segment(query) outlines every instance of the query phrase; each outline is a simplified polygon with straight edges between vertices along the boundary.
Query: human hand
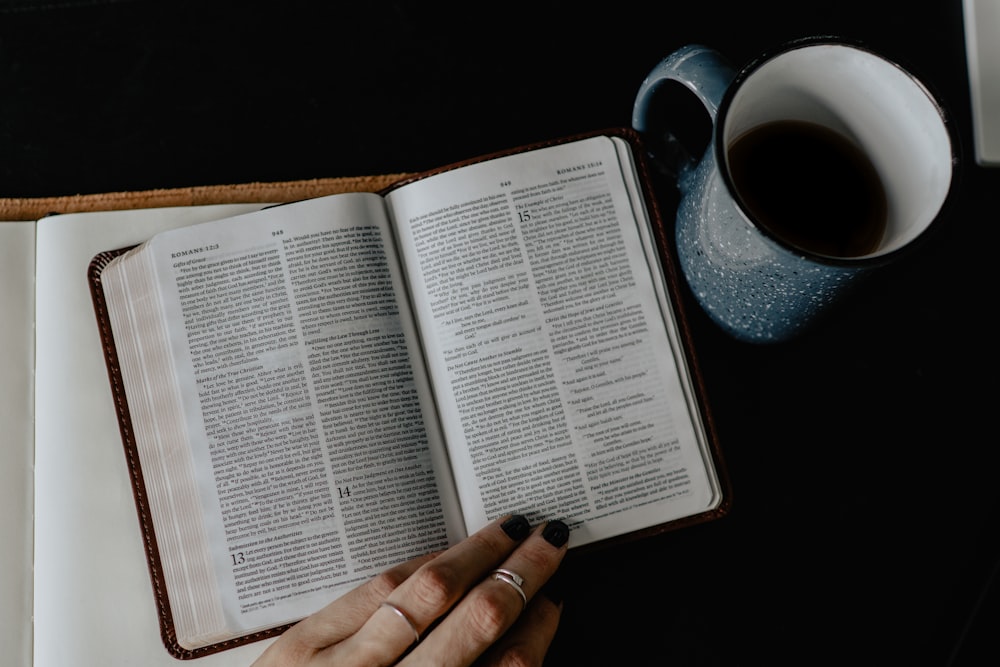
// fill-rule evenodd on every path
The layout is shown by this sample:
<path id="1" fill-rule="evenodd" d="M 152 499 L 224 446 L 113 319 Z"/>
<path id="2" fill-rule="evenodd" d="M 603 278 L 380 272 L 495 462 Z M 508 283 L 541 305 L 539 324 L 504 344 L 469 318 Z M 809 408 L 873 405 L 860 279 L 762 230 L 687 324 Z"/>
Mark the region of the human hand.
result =
<path id="1" fill-rule="evenodd" d="M 252 667 L 274 667 L 428 665 L 451 667 L 510 665 L 540 666 L 557 629 L 562 605 L 536 594 L 556 570 L 565 554 L 569 531 L 562 521 L 552 521 L 533 530 L 523 516 L 513 515 L 495 521 L 446 551 L 421 557 L 385 571 L 288 629 L 262 654 Z"/>

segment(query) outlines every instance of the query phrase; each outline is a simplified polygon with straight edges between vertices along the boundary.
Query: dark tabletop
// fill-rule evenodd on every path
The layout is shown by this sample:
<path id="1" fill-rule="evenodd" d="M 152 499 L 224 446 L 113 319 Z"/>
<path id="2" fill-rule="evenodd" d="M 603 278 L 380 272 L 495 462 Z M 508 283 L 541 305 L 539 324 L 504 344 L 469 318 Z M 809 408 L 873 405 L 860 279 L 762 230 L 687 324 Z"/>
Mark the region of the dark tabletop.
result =
<path id="1" fill-rule="evenodd" d="M 565 3 L 462 3 L 446 10 L 415 1 L 342 3 L 284 0 L 267 5 L 234 1 L 0 2 L 0 196 L 36 196 L 416 171 L 527 142 L 630 123 L 633 98 L 646 72 L 669 51 L 692 41 L 717 47 L 738 64 L 789 39 L 826 33 L 860 40 L 910 68 L 941 98 L 961 144 L 960 178 L 945 226 L 932 242 L 869 281 L 821 329 L 793 343 L 761 348 L 728 339 L 687 297 L 696 346 L 734 488 L 732 512 L 719 521 L 570 560 L 561 574 L 565 613 L 548 665 L 945 665 L 998 553 L 998 441 L 991 420 L 997 395 L 993 346 L 997 228 L 1000 223 L 1000 168 L 985 169 L 974 162 L 961 0 L 733 1 Z M 668 183 L 660 194 L 668 211 L 675 201 Z"/>

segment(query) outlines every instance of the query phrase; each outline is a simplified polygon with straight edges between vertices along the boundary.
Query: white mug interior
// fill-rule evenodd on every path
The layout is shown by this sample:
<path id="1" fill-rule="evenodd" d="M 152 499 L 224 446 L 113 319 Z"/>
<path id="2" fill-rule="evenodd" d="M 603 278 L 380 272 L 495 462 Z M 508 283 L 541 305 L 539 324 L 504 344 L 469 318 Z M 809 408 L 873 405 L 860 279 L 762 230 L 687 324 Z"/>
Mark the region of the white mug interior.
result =
<path id="1" fill-rule="evenodd" d="M 790 49 L 758 65 L 734 90 L 721 128 L 723 145 L 728 146 L 743 133 L 762 124 L 777 120 L 798 120 L 821 124 L 854 141 L 869 157 L 882 180 L 887 195 L 887 227 L 882 241 L 874 252 L 864 257 L 877 257 L 900 249 L 921 234 L 933 222 L 948 196 L 953 174 L 953 149 L 941 109 L 923 85 L 897 65 L 866 50 L 842 43 L 818 43 Z"/>

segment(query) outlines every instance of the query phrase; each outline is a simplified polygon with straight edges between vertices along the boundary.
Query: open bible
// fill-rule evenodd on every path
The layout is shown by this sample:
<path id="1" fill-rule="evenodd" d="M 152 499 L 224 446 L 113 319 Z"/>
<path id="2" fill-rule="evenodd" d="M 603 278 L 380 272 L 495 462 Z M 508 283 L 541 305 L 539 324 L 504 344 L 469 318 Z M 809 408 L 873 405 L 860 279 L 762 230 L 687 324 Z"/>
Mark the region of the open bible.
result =
<path id="1" fill-rule="evenodd" d="M 490 155 L 407 178 L 378 193 L 346 193 L 282 204 L 242 215 L 161 232 L 139 246 L 100 253 L 91 263 L 89 276 L 167 648 L 177 658 L 195 657 L 275 634 L 392 564 L 453 544 L 497 516 L 519 511 L 534 522 L 560 517 L 571 527 L 570 548 L 587 548 L 714 519 L 728 512 L 730 492 L 682 309 L 671 254 L 636 133 L 617 128 Z"/>

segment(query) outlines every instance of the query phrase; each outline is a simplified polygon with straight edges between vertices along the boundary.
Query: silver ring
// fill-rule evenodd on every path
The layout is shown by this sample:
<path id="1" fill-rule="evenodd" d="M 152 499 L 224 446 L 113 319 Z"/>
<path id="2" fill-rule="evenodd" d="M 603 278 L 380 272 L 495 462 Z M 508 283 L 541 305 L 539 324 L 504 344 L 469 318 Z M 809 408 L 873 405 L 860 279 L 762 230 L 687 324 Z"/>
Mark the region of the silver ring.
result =
<path id="1" fill-rule="evenodd" d="M 502 568 L 499 568 L 493 571 L 494 574 L 502 574 L 506 575 L 512 579 L 518 586 L 522 586 L 524 582 L 523 577 L 517 574 L 510 570 Z"/>
<path id="2" fill-rule="evenodd" d="M 407 623 L 414 635 L 414 643 L 418 643 L 420 640 L 420 635 L 415 625 L 408 615 L 398 607 L 387 601 L 383 601 L 380 606 L 388 608 Z"/>
<path id="3" fill-rule="evenodd" d="M 512 587 L 519 595 L 522 601 L 522 609 L 527 603 L 526 594 L 522 588 L 523 578 L 512 571 L 500 568 L 502 569 L 497 569 L 492 572 L 492 578 L 506 583 Z"/>

